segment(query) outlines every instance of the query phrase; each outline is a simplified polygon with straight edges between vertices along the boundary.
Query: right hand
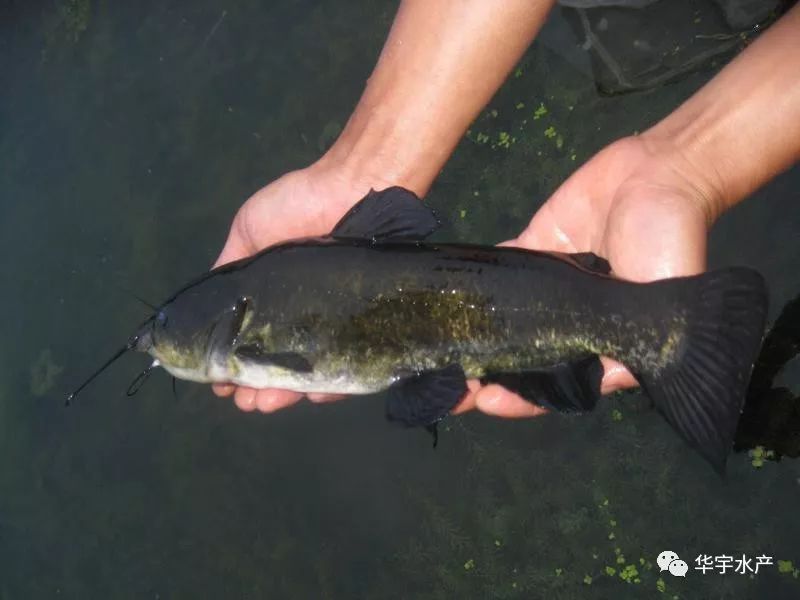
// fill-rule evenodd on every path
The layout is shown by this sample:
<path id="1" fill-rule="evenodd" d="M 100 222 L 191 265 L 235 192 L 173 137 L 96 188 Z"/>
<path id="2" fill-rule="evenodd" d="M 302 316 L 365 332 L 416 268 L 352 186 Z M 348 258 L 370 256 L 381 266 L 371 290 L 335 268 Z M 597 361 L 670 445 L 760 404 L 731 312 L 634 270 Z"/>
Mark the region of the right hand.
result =
<path id="1" fill-rule="evenodd" d="M 659 279 L 697 274 L 705 270 L 707 233 L 718 212 L 717 192 L 678 150 L 651 141 L 644 135 L 620 139 L 598 153 L 566 180 L 537 212 L 526 229 L 517 237 L 503 245 L 566 253 L 592 252 L 609 260 L 614 276 L 629 281 L 646 282 Z M 455 412 L 477 408 L 484 413 L 507 417 L 527 417 L 541 414 L 541 408 L 495 384 L 486 386 L 467 397 Z M 604 394 L 638 385 L 634 377 L 622 364 L 607 357 L 600 357 L 605 369 L 600 391 Z"/>

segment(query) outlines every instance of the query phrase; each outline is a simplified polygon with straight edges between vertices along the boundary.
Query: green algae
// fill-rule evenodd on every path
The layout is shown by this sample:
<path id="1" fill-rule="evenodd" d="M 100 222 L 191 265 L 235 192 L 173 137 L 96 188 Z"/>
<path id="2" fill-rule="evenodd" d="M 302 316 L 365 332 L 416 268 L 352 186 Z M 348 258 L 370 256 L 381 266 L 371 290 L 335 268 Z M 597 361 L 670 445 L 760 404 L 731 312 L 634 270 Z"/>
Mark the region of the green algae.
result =
<path id="1" fill-rule="evenodd" d="M 777 458 L 773 450 L 767 449 L 762 446 L 757 446 L 747 452 L 751 459 L 751 464 L 754 468 L 759 469 L 763 467 L 766 461 L 775 461 Z"/>
<path id="2" fill-rule="evenodd" d="M 800 568 L 794 566 L 793 561 L 789 560 L 780 560 L 780 559 L 776 561 L 777 569 L 779 573 L 784 574 L 791 575 L 795 579 L 800 579 Z"/>

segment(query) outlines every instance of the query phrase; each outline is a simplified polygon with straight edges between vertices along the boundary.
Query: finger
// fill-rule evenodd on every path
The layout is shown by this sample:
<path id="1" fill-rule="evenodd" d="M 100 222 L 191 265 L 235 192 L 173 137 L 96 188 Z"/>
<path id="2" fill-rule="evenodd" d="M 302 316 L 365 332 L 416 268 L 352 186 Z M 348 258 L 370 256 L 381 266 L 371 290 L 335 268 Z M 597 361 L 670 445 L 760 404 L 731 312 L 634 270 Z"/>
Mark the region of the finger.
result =
<path id="1" fill-rule="evenodd" d="M 496 384 L 490 384 L 479 390 L 475 395 L 475 404 L 480 411 L 490 415 L 508 418 L 516 418 L 533 417 L 548 413 L 548 411 L 542 407 L 532 403 Z"/>
<path id="2" fill-rule="evenodd" d="M 256 390 L 252 388 L 242 387 L 238 387 L 235 392 L 234 399 L 236 406 L 241 410 L 247 412 L 253 412 L 256 408 Z"/>
<path id="3" fill-rule="evenodd" d="M 558 219 L 554 213 L 551 202 L 547 202 L 538 210 L 527 227 L 522 231 L 518 237 L 503 243 L 502 245 L 514 246 L 547 251 L 568 252 L 576 252 L 576 246 L 574 240 L 561 226 Z"/>
<path id="4" fill-rule="evenodd" d="M 336 401 L 341 400 L 348 396 L 344 394 L 332 394 L 314 393 L 310 393 L 306 396 L 311 402 L 316 403 L 324 403 Z"/>
<path id="5" fill-rule="evenodd" d="M 624 365 L 612 359 L 605 357 L 601 357 L 601 362 L 604 368 L 604 373 L 601 385 L 601 393 L 605 395 L 619 390 L 637 387 L 640 385 L 637 381 Z"/>
<path id="6" fill-rule="evenodd" d="M 236 231 L 233 228 L 219 256 L 212 267 L 215 268 L 219 266 L 242 258 L 251 254 L 250 250 L 244 243 Z"/>
<path id="7" fill-rule="evenodd" d="M 255 398 L 255 403 L 256 407 L 260 412 L 267 413 L 271 413 L 290 406 L 298 402 L 303 396 L 303 394 L 287 390 L 277 389 L 262 389 L 257 391 Z"/>
<path id="8" fill-rule="evenodd" d="M 212 385 L 212 389 L 215 394 L 220 397 L 227 397 L 233 394 L 236 388 L 235 384 L 223 383 L 216 383 Z"/>
<path id="9" fill-rule="evenodd" d="M 475 395 L 482 387 L 478 379 L 469 379 L 467 382 L 468 391 L 464 398 L 451 410 L 451 414 L 454 415 L 465 413 L 476 408 L 475 399 Z"/>

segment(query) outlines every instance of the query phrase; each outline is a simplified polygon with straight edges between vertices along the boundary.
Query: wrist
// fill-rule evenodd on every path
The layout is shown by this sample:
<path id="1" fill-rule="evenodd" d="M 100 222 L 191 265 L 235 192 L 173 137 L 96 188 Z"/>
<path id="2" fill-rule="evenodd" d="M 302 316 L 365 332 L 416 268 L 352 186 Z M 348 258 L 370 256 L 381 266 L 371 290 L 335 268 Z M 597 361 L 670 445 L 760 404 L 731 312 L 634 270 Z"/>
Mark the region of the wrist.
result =
<path id="1" fill-rule="evenodd" d="M 405 178 L 397 176 L 381 157 L 355 152 L 344 152 L 340 146 L 336 151 L 332 148 L 315 162 L 300 171 L 307 187 L 310 196 L 322 200 L 318 207 L 320 211 L 319 218 L 326 227 L 331 227 L 354 205 L 372 190 L 381 190 L 394 186 L 401 186 L 411 190 L 421 197 L 427 189 L 420 191 L 419 187 L 412 186 Z"/>
<path id="2" fill-rule="evenodd" d="M 656 126 L 638 136 L 650 157 L 651 172 L 661 173 L 666 179 L 669 186 L 680 191 L 680 196 L 694 203 L 704 216 L 708 229 L 731 206 L 740 198 L 732 198 L 725 173 L 725 165 L 713 162 L 713 158 L 702 144 L 687 140 L 684 132 L 672 131 L 666 134 Z"/>
<path id="3" fill-rule="evenodd" d="M 800 48 L 797 43 L 797 33 L 800 26 L 800 6 L 796 6 L 724 68 L 700 90 L 643 136 L 653 147 L 666 150 L 665 155 L 687 178 L 705 199 L 710 221 L 749 195 L 762 185 L 800 159 L 800 81 L 797 77 L 797 67 L 800 60 Z"/>
<path id="4" fill-rule="evenodd" d="M 381 189 L 393 186 L 400 186 L 412 191 L 420 197 L 424 197 L 451 152 L 449 145 L 426 139 L 425 132 L 430 130 L 421 116 L 401 115 L 387 103 L 380 102 L 375 106 L 358 108 L 335 143 L 315 164 L 316 169 L 346 180 L 353 186 L 362 189 Z M 409 131 L 411 122 L 417 125 L 416 131 Z"/>

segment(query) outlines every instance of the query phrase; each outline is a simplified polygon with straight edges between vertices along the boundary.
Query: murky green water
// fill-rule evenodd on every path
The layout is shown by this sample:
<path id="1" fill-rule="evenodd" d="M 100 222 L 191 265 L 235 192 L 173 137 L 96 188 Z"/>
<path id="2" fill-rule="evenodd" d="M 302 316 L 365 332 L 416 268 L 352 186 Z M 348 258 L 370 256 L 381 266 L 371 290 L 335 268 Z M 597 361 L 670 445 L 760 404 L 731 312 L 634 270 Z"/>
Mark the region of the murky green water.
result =
<path id="1" fill-rule="evenodd" d="M 146 361 L 136 356 L 112 368 L 68 410 L 63 405 L 64 394 L 128 335 L 147 312 L 126 290 L 157 301 L 214 261 L 235 210 L 248 195 L 279 174 L 313 161 L 330 143 L 360 94 L 392 19 L 396 3 L 295 0 L 113 3 L 69 1 L 0 4 L 0 241 L 3 329 L 0 356 L 0 598 L 787 598 L 800 596 L 797 502 L 800 497 L 800 462 L 789 459 L 755 469 L 746 453 L 732 457 L 726 482 L 713 475 L 636 395 L 606 401 L 598 413 L 580 418 L 549 417 L 527 422 L 503 422 L 473 415 L 451 420 L 435 453 L 424 433 L 390 428 L 376 399 L 358 399 L 327 406 L 302 405 L 274 416 L 243 414 L 202 386 L 181 384 L 175 401 L 166 375 L 156 375 L 134 399 L 124 397 L 125 387 Z M 649 93 L 608 99 L 598 97 L 587 75 L 542 45 L 535 45 L 465 140 L 432 190 L 429 201 L 452 223 L 451 239 L 491 243 L 516 234 L 550 191 L 587 157 L 620 135 L 643 129 L 701 86 L 708 73 Z M 711 265 L 748 264 L 764 272 L 772 291 L 772 315 L 800 289 L 800 171 L 795 167 L 722 219 L 711 235 Z M 689 573 L 685 580 L 659 573 L 654 559 L 669 548 L 693 565 L 696 555 L 771 556 L 776 564 L 753 576 Z M 800 386 L 796 368 L 784 383 Z M 540 119 L 529 118 L 540 105 L 548 109 Z"/>

